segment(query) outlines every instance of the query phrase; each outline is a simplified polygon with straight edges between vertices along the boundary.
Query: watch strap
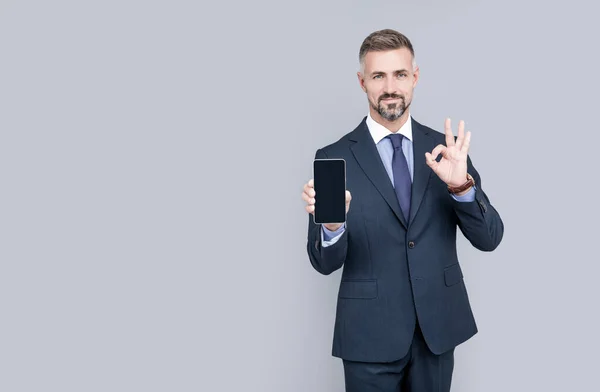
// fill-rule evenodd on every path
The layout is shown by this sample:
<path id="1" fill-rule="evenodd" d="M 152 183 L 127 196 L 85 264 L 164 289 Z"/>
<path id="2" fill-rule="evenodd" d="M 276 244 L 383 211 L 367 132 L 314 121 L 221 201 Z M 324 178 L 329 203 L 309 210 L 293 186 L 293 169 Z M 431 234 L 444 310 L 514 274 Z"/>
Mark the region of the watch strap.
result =
<path id="1" fill-rule="evenodd" d="M 448 191 L 451 193 L 455 194 L 460 193 L 466 190 L 475 185 L 475 181 L 473 177 L 471 175 L 467 173 L 467 181 L 463 184 L 461 186 L 455 187 L 448 186 Z"/>

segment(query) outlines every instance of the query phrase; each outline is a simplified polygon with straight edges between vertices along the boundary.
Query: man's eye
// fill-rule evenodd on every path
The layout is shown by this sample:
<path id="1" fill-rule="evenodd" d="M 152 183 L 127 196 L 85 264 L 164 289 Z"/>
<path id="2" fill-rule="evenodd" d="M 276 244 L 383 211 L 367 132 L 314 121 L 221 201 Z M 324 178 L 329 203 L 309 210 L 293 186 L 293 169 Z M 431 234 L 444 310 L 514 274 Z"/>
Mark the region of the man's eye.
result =
<path id="1" fill-rule="evenodd" d="M 377 79 L 383 78 L 382 77 L 382 75 L 376 75 L 372 78 Z"/>
<path id="2" fill-rule="evenodd" d="M 405 77 L 408 75 L 405 73 L 402 73 L 398 74 L 399 79 L 400 78 Z"/>

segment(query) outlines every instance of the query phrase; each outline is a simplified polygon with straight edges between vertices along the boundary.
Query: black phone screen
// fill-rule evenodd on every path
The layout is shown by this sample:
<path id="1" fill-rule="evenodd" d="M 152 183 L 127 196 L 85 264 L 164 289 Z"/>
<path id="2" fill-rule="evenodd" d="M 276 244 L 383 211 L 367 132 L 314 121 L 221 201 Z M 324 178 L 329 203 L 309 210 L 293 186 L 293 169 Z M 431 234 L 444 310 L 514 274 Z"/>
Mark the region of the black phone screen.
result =
<path id="1" fill-rule="evenodd" d="M 346 171 L 345 160 L 341 159 L 314 159 L 314 181 L 315 199 L 314 222 L 318 224 L 327 223 L 343 223 L 346 219 L 345 201 L 346 181 Z"/>

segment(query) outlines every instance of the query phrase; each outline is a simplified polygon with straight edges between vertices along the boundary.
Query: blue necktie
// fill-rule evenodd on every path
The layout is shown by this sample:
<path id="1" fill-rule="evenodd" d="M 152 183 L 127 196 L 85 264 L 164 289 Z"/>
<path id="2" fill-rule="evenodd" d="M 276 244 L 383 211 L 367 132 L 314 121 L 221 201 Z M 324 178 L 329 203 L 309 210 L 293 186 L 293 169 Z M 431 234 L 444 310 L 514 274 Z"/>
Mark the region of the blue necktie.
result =
<path id="1" fill-rule="evenodd" d="M 395 192 L 402 210 L 407 222 L 409 221 L 409 215 L 411 199 L 411 189 L 412 183 L 408 166 L 405 156 L 402 149 L 402 140 L 404 136 L 401 134 L 392 134 L 387 136 L 391 140 L 394 150 L 392 162 L 392 167 Z"/>

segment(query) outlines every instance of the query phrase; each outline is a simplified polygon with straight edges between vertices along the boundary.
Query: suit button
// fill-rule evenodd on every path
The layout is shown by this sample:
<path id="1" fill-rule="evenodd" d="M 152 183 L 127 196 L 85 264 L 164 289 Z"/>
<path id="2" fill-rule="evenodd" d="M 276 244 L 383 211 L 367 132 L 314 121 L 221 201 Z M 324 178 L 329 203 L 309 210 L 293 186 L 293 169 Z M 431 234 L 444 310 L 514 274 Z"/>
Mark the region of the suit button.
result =
<path id="1" fill-rule="evenodd" d="M 408 245 L 411 249 L 415 247 L 415 243 L 413 241 L 409 241 Z"/>

